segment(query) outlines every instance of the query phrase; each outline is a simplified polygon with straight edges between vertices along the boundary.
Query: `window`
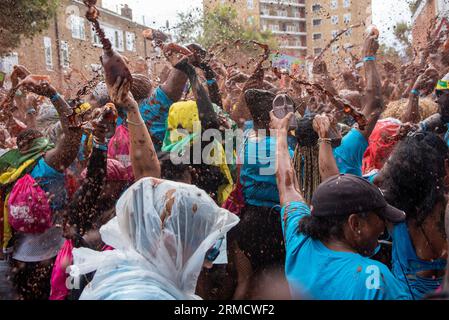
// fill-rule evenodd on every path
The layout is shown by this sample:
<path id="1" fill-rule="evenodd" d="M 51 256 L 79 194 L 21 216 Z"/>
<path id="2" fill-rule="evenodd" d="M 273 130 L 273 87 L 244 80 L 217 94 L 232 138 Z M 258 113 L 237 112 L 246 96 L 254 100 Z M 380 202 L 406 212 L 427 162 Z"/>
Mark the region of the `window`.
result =
<path id="1" fill-rule="evenodd" d="M 351 21 L 351 13 L 348 13 L 344 15 L 344 22 L 345 24 L 349 24 Z"/>
<path id="2" fill-rule="evenodd" d="M 338 30 L 333 30 L 332 33 L 332 38 L 338 37 L 337 36 L 339 32 Z"/>
<path id="3" fill-rule="evenodd" d="M 349 8 L 351 5 L 351 0 L 343 0 L 343 7 L 345 8 Z"/>
<path id="4" fill-rule="evenodd" d="M 110 41 L 114 50 L 121 51 L 122 53 L 125 49 L 124 32 L 121 30 L 111 27 L 105 25 L 101 25 L 104 31 L 106 36 Z M 133 35 L 127 36 L 126 42 L 127 50 L 132 51 L 136 51 L 135 44 L 135 34 L 133 33 L 129 33 Z M 102 45 L 99 38 L 93 30 L 92 32 L 92 41 L 95 46 L 103 47 L 102 46 Z M 128 41 L 132 39 L 130 38 L 134 38 L 133 43 L 134 43 L 133 48 L 133 50 L 129 50 L 128 43 Z M 127 38 L 130 37 L 129 39 Z"/>
<path id="5" fill-rule="evenodd" d="M 83 40 L 85 40 L 85 34 L 84 23 L 84 19 L 81 17 L 75 15 L 71 15 L 71 27 L 72 37 L 76 39 Z"/>
<path id="6" fill-rule="evenodd" d="M 52 42 L 50 37 L 44 37 L 44 48 L 45 60 L 46 66 L 48 70 L 52 70 L 53 66 L 52 59 Z"/>
<path id="7" fill-rule="evenodd" d="M 0 70 L 4 72 L 5 73 L 12 73 L 13 69 L 14 66 L 19 64 L 18 58 L 18 54 L 16 53 L 12 53 L 5 56 L 1 57 L 0 58 Z"/>
<path id="8" fill-rule="evenodd" d="M 312 12 L 316 13 L 320 12 L 320 11 L 322 8 L 320 4 L 314 4 L 312 7 Z"/>
<path id="9" fill-rule="evenodd" d="M 322 34 L 320 33 L 314 33 L 313 36 L 313 40 L 316 40 L 314 41 L 322 39 Z"/>
<path id="10" fill-rule="evenodd" d="M 322 21 L 321 19 L 313 19 L 313 26 L 320 26 Z"/>
<path id="11" fill-rule="evenodd" d="M 126 32 L 126 50 L 135 52 L 136 50 L 135 42 L 136 38 L 135 33 L 130 32 Z"/>
<path id="12" fill-rule="evenodd" d="M 68 42 L 66 41 L 60 41 L 61 62 L 61 66 L 64 68 L 68 68 L 70 66 L 69 55 L 69 49 Z"/>
<path id="13" fill-rule="evenodd" d="M 345 35 L 348 37 L 352 36 L 352 29 L 350 29 L 346 31 Z"/>
<path id="14" fill-rule="evenodd" d="M 338 8 L 338 0 L 331 0 L 330 6 L 332 10 L 333 9 L 334 10 Z"/>
<path id="15" fill-rule="evenodd" d="M 252 0 L 247 0 L 247 8 L 249 9 L 253 9 L 254 7 L 254 1 Z"/>
<path id="16" fill-rule="evenodd" d="M 314 53 L 315 55 L 319 55 L 322 51 L 322 49 L 320 48 L 314 48 Z"/>
<path id="17" fill-rule="evenodd" d="M 335 25 L 339 23 L 339 16 L 337 15 L 335 15 L 331 17 L 331 23 Z"/>
<path id="18" fill-rule="evenodd" d="M 278 16 L 287 17 L 288 15 L 287 11 L 283 10 L 278 10 L 277 12 Z"/>

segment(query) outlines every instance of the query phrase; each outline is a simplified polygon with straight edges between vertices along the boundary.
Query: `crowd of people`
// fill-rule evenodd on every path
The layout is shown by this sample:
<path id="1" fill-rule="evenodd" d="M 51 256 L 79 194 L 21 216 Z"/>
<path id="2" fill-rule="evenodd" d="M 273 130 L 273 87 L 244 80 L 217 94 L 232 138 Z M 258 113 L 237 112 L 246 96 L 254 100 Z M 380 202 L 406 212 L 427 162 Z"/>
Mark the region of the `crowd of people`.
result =
<path id="1" fill-rule="evenodd" d="M 0 298 L 31 300 L 126 299 L 151 300 L 226 299 L 411 300 L 448 298 L 449 279 L 446 273 L 449 224 L 446 213 L 449 184 L 449 45 L 436 37 L 409 62 L 399 66 L 378 57 L 378 35 L 373 28 L 366 33 L 360 57 L 338 74 L 331 73 L 322 58 L 314 60 L 312 75 L 302 68 L 293 74 L 266 65 L 268 48 L 246 73 L 237 67 L 226 67 L 224 62 L 196 44 L 183 47 L 174 43 L 162 46 L 168 67 L 159 75 L 150 75 L 144 66 L 129 77 L 103 70 L 104 79 L 89 84 L 82 90 L 56 88 L 47 77 L 30 74 L 26 66 L 17 65 L 7 78 L 11 85 L 1 82 L 0 139 L 0 263 Z M 227 133 L 242 131 L 241 137 Z"/>

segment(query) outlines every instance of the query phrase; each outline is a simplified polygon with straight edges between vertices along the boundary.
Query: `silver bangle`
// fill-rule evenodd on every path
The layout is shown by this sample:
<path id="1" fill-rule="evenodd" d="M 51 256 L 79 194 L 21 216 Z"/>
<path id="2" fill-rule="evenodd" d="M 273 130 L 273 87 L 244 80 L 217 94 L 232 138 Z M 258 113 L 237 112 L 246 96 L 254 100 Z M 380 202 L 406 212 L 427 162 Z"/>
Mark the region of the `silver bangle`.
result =
<path id="1" fill-rule="evenodd" d="M 318 141 L 319 144 L 324 143 L 326 143 L 330 145 L 332 144 L 332 139 L 328 138 L 319 138 Z"/>

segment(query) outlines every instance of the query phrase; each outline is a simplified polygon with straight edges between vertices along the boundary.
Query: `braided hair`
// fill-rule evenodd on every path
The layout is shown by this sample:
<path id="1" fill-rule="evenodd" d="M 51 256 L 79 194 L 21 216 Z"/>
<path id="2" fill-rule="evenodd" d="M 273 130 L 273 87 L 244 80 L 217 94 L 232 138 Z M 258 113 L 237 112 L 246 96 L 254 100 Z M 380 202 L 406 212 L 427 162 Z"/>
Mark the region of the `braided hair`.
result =
<path id="1" fill-rule="evenodd" d="M 321 178 L 319 170 L 319 154 L 318 135 L 313 128 L 313 121 L 316 115 L 312 113 L 305 116 L 303 118 L 298 120 L 298 126 L 296 130 L 296 137 L 298 141 L 294 156 L 293 162 L 300 188 L 304 195 L 306 202 L 310 205 L 313 194 L 320 184 L 321 182 Z"/>

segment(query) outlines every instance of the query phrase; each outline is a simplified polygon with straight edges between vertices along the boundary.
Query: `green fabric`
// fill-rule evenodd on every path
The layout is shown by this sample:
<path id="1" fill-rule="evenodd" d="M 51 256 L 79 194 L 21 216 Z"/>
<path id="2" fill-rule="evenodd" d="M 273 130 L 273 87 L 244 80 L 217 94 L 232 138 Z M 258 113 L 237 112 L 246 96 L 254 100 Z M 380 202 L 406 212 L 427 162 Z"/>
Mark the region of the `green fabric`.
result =
<path id="1" fill-rule="evenodd" d="M 34 140 L 32 146 L 26 153 L 27 154 L 22 154 L 18 149 L 14 149 L 9 151 L 0 157 L 0 174 L 11 168 L 16 169 L 20 167 L 25 161 L 32 159 L 36 160 L 40 158 L 44 153 L 54 148 L 56 146 L 47 139 L 42 137 Z"/>

